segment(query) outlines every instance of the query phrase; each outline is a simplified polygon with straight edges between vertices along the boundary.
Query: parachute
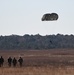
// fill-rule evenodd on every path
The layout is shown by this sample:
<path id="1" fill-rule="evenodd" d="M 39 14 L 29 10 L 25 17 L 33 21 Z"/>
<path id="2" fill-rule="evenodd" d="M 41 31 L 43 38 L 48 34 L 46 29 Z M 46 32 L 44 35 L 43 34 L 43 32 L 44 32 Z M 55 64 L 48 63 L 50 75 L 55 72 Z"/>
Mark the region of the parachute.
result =
<path id="1" fill-rule="evenodd" d="M 54 21 L 58 20 L 58 14 L 54 13 L 48 13 L 43 15 L 41 20 L 44 21 Z"/>

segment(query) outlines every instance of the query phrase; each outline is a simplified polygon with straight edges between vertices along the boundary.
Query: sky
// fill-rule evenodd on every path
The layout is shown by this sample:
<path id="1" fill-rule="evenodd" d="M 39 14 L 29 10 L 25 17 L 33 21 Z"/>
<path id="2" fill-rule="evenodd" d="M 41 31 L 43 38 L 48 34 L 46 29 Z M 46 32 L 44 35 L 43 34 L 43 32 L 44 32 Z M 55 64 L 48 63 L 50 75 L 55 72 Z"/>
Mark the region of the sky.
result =
<path id="1" fill-rule="evenodd" d="M 65 34 L 63 35 L 69 34 L 67 35 L 73 34 L 74 36 L 74 0 L 0 0 L 0 35 L 10 35 L 14 34 L 15 35 L 26 35 L 24 34 L 34 35 L 38 34 L 43 35 L 50 35 L 55 34 L 55 35 L 59 33 L 60 34 Z M 60 16 L 59 17 L 57 21 L 41 21 L 42 16 L 47 13 L 56 13 Z"/>

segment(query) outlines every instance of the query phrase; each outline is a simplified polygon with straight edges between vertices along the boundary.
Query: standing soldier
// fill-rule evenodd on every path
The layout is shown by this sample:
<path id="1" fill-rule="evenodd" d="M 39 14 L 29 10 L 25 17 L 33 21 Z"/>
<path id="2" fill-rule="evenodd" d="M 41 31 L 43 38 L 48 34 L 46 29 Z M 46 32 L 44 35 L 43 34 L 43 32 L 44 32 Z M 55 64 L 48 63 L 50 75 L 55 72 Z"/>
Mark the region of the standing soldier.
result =
<path id="1" fill-rule="evenodd" d="M 10 56 L 8 59 L 8 64 L 10 68 L 12 63 L 12 58 Z"/>
<path id="2" fill-rule="evenodd" d="M 18 61 L 20 66 L 21 67 L 22 67 L 23 59 L 20 57 Z"/>
<path id="3" fill-rule="evenodd" d="M 17 61 L 14 56 L 13 61 L 13 66 L 16 67 Z"/>
<path id="4" fill-rule="evenodd" d="M 0 67 L 3 66 L 4 60 L 4 59 L 1 55 L 0 62 Z"/>

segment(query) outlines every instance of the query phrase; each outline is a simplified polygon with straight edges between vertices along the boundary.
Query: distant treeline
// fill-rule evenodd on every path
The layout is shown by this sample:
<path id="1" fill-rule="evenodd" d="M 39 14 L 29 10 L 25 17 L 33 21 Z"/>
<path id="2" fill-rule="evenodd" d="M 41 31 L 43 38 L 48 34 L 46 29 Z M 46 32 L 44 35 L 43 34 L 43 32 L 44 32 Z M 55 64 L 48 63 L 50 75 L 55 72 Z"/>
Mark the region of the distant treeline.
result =
<path id="1" fill-rule="evenodd" d="M 60 48 L 74 48 L 74 35 L 64 35 L 60 34 L 54 35 L 48 35 L 42 36 L 38 34 L 36 35 L 30 35 L 26 34 L 23 36 L 16 35 L 4 36 L 0 36 L 0 50 L 6 50 L 19 49 L 19 50 L 22 49 L 23 50 L 24 48 L 24 50 L 28 49 L 26 50 L 31 49 L 39 49 L 40 50 L 45 49 Z"/>

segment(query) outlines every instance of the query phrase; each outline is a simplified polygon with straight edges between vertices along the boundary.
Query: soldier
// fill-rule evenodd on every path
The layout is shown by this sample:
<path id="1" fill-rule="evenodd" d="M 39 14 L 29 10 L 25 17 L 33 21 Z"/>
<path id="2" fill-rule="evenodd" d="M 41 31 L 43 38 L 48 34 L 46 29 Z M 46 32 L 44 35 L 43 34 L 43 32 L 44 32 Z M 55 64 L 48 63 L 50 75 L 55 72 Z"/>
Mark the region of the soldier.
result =
<path id="1" fill-rule="evenodd" d="M 16 67 L 17 61 L 14 56 L 13 61 L 13 66 Z"/>
<path id="2" fill-rule="evenodd" d="M 21 68 L 22 66 L 23 60 L 21 56 L 18 61 L 20 66 Z"/>
<path id="3" fill-rule="evenodd" d="M 8 59 L 8 64 L 10 68 L 12 63 L 12 58 L 10 56 Z"/>
<path id="4" fill-rule="evenodd" d="M 1 55 L 0 62 L 0 67 L 3 66 L 4 60 L 4 59 Z"/>

